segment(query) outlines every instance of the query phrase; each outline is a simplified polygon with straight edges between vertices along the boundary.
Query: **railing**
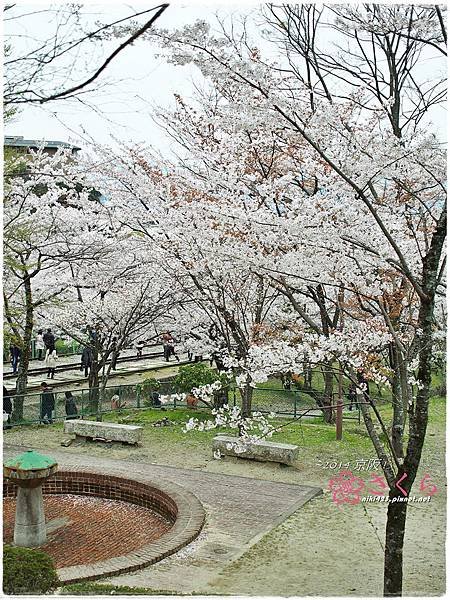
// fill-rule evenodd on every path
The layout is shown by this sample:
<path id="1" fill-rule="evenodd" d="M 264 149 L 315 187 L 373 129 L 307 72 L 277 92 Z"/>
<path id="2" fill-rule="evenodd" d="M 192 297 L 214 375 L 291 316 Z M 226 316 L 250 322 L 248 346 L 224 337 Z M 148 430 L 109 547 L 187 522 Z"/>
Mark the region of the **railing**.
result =
<path id="1" fill-rule="evenodd" d="M 70 390 L 76 406 L 76 416 L 101 418 L 102 414 L 125 409 L 142 409 L 154 406 L 151 392 L 144 390 L 140 384 L 108 386 L 102 390 L 98 388 Z M 303 412 L 308 411 L 308 416 L 321 416 L 321 411 L 304 392 L 296 390 L 257 388 L 253 391 L 252 410 L 264 413 L 274 413 L 279 416 L 298 418 Z M 42 401 L 42 391 L 11 398 L 14 407 L 17 402 L 22 403 L 22 416 L 21 420 L 11 418 L 9 424 L 15 426 L 36 424 L 43 421 L 45 405 Z M 186 400 L 180 400 L 174 389 L 172 380 L 160 380 L 160 387 L 157 392 L 167 398 L 163 406 L 169 408 L 187 408 Z M 66 397 L 64 391 L 56 391 L 50 389 L 55 402 L 52 417 L 52 421 L 62 421 L 75 415 L 66 410 Z M 241 402 L 241 396 L 239 390 L 231 387 L 228 393 L 228 404 L 240 406 Z M 344 413 L 344 418 L 361 420 L 359 410 L 351 414 Z"/>
<path id="2" fill-rule="evenodd" d="M 57 355 L 60 357 L 65 356 L 74 356 L 81 355 L 82 349 L 82 345 L 78 342 L 74 340 L 70 342 L 64 342 L 64 345 L 61 345 L 61 341 L 57 339 L 56 344 Z M 38 358 L 38 351 L 36 348 L 36 341 L 32 339 L 31 346 L 31 360 L 34 360 Z M 11 362 L 8 349 L 4 347 L 3 358 L 3 363 L 7 364 Z M 145 345 L 143 352 L 148 348 L 152 348 L 161 346 L 160 342 Z M 124 350 L 135 349 L 128 347 L 122 349 L 122 353 Z M 42 352 L 43 356 L 45 356 L 45 348 Z"/>
<path id="3" fill-rule="evenodd" d="M 295 389 L 287 390 L 283 388 L 256 388 L 253 390 L 252 403 L 252 410 L 263 413 L 274 413 L 280 416 L 286 416 L 296 418 L 307 412 L 307 416 L 322 416 L 321 410 L 310 396 L 303 391 Z M 240 405 L 241 401 L 240 391 L 235 388 L 230 391 L 233 405 Z M 344 413 L 343 418 L 360 422 L 360 411 L 356 409 L 352 414 Z M 345 397 L 343 403 L 348 403 Z"/>
<path id="4" fill-rule="evenodd" d="M 113 410 L 128 409 L 139 409 L 153 406 L 150 393 L 143 393 L 141 386 L 134 384 L 128 385 L 109 386 L 103 389 L 99 388 L 88 388 L 69 390 L 76 407 L 76 416 L 85 417 L 104 414 Z M 10 396 L 13 406 L 13 413 L 9 423 L 13 425 L 29 425 L 43 422 L 47 400 L 42 401 L 42 390 L 24 395 Z M 54 405 L 52 416 L 52 421 L 60 421 L 74 416 L 73 412 L 66 412 L 66 391 L 56 391 L 49 387 L 48 392 L 53 395 Z M 160 394 L 167 394 L 172 386 L 169 382 L 161 381 Z M 22 405 L 22 418 L 15 419 L 18 404 Z M 176 407 L 178 403 L 174 401 L 166 405 Z M 114 403 L 112 402 L 113 396 L 118 396 Z"/>

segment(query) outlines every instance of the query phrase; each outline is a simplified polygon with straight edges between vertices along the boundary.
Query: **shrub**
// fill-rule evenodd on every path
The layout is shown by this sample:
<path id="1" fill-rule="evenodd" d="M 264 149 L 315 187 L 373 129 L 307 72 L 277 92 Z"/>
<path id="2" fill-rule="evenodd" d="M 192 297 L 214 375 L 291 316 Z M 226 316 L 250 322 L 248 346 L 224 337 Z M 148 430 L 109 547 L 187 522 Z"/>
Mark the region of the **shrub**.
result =
<path id="1" fill-rule="evenodd" d="M 225 388 L 229 383 L 226 374 L 220 374 L 215 370 L 202 363 L 196 363 L 196 364 L 180 367 L 178 373 L 173 382 L 175 389 L 179 392 L 188 394 L 195 388 L 214 383 L 215 381 L 220 380 Z"/>
<path id="2" fill-rule="evenodd" d="M 7 546 L 4 546 L 3 561 L 3 589 L 4 593 L 9 595 L 24 594 L 44 594 L 55 590 L 60 584 L 52 558 L 47 554 L 39 550 L 19 547 Z"/>
<path id="3" fill-rule="evenodd" d="M 145 379 L 142 383 L 138 385 L 138 392 L 141 393 L 144 399 L 143 402 L 144 406 L 150 407 L 154 405 L 153 393 L 157 393 L 161 386 L 161 383 L 153 377 L 148 377 L 150 378 Z"/>
<path id="4" fill-rule="evenodd" d="M 218 378 L 218 374 L 206 365 L 202 363 L 197 363 L 192 365 L 183 366 L 179 368 L 178 374 L 173 381 L 175 389 L 179 392 L 184 393 L 189 393 L 194 388 L 213 383 Z"/>

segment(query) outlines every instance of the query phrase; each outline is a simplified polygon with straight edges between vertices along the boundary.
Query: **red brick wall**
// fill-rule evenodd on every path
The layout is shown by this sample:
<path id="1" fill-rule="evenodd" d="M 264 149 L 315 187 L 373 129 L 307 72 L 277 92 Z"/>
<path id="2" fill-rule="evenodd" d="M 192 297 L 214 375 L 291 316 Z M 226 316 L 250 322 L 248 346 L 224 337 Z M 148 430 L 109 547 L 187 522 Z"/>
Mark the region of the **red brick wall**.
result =
<path id="1" fill-rule="evenodd" d="M 103 475 L 81 471 L 72 470 L 70 471 L 59 471 L 49 478 L 43 485 L 43 494 L 70 494 L 92 496 L 123 501 L 154 510 L 173 523 L 176 521 L 178 509 L 176 504 L 172 498 L 160 490 L 147 484 L 110 475 Z M 3 497 L 15 497 L 17 492 L 17 486 L 9 480 L 4 479 L 3 488 Z"/>

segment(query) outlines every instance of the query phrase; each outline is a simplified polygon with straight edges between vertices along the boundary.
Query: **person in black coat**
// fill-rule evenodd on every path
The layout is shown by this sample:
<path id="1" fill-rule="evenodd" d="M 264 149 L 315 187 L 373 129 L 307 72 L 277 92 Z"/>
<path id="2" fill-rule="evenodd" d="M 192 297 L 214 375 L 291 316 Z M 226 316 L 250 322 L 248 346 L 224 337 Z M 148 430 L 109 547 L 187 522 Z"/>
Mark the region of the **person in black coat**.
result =
<path id="1" fill-rule="evenodd" d="M 4 421 L 4 428 L 7 429 L 11 428 L 10 421 L 11 415 L 13 411 L 13 407 L 12 400 L 10 393 L 4 385 L 3 388 L 3 412 L 8 415 L 8 420 L 7 418 L 6 424 Z"/>
<path id="2" fill-rule="evenodd" d="M 13 375 L 17 373 L 18 364 L 20 359 L 21 354 L 21 350 L 20 347 L 15 344 L 11 344 L 10 347 L 11 362 Z"/>
<path id="3" fill-rule="evenodd" d="M 46 347 L 46 348 L 51 350 L 55 349 L 55 337 L 50 328 L 49 328 L 45 334 L 43 336 L 43 340 Z"/>
<path id="4" fill-rule="evenodd" d="M 65 391 L 65 406 L 66 418 L 69 419 L 79 418 L 78 411 L 75 401 L 75 399 L 71 391 Z"/>
<path id="5" fill-rule="evenodd" d="M 84 346 L 81 357 L 81 365 L 80 370 L 84 370 L 84 377 L 88 377 L 89 373 L 89 369 L 91 368 L 92 362 L 92 353 L 91 349 L 87 346 Z"/>
<path id="6" fill-rule="evenodd" d="M 55 399 L 54 395 L 51 391 L 51 388 L 44 381 L 41 385 L 42 394 L 41 392 L 41 407 L 40 422 L 46 424 L 51 424 L 53 421 L 52 417 L 52 413 L 55 408 Z"/>

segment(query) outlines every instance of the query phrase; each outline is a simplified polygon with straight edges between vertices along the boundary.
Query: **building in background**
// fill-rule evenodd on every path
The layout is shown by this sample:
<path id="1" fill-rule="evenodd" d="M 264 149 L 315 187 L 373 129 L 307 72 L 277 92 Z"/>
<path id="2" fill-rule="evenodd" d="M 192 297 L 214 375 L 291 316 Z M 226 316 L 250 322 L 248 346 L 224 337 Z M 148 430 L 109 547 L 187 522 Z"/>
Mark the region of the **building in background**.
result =
<path id="1" fill-rule="evenodd" d="M 4 136 L 4 149 L 8 148 L 20 152 L 27 153 L 31 150 L 38 150 L 42 145 L 45 152 L 51 155 L 55 154 L 60 148 L 66 148 L 71 150 L 72 155 L 75 155 L 82 149 L 66 142 L 56 141 L 34 140 L 26 139 L 22 136 Z"/>

